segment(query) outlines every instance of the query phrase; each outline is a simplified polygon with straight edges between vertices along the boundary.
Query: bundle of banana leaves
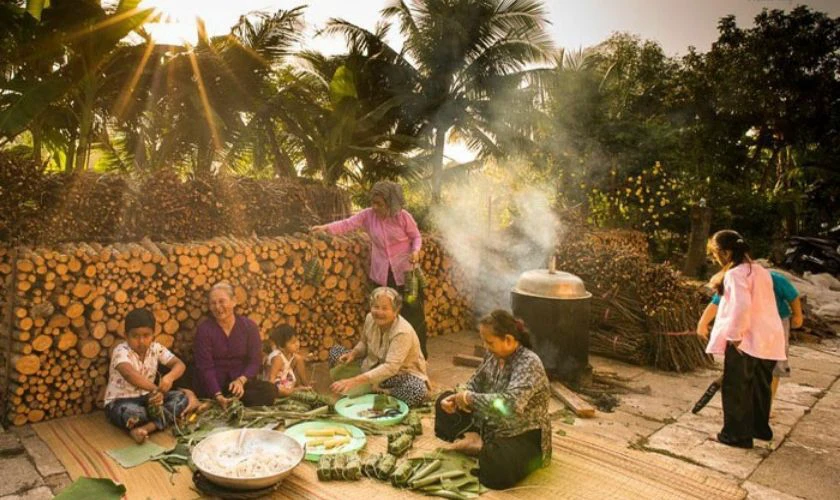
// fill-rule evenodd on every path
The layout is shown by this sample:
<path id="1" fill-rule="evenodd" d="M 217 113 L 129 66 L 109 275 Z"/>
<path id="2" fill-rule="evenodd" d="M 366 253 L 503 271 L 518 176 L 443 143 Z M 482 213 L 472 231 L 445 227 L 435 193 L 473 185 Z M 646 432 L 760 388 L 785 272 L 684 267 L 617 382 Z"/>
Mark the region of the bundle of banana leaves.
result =
<path id="1" fill-rule="evenodd" d="M 404 276 L 405 282 L 405 302 L 408 304 L 412 304 L 417 301 L 427 284 L 426 278 L 420 266 L 415 266 L 412 270 L 406 271 Z"/>
<path id="2" fill-rule="evenodd" d="M 324 270 L 319 259 L 316 257 L 307 262 L 304 269 L 304 281 L 309 284 L 316 287 L 320 285 L 324 278 Z"/>
<path id="3" fill-rule="evenodd" d="M 407 459 L 399 463 L 391 476 L 391 481 L 394 486 L 400 488 L 410 489 L 429 496 L 437 496 L 446 498 L 465 499 L 474 498 L 487 490 L 479 482 L 474 473 L 477 467 L 477 460 L 456 452 L 439 450 L 419 458 Z"/>
<path id="4" fill-rule="evenodd" d="M 387 444 L 388 453 L 398 457 L 402 456 L 404 454 L 413 446 L 414 436 L 410 428 L 399 432 L 389 434 L 387 439 L 388 445 Z"/>
<path id="5" fill-rule="evenodd" d="M 423 434 L 422 421 L 420 415 L 415 411 L 410 411 L 406 418 L 402 423 L 407 426 L 415 437 L 419 436 Z"/>
<path id="6" fill-rule="evenodd" d="M 176 447 L 159 455 L 152 457 L 151 461 L 156 461 L 171 474 L 175 473 L 177 468 L 184 465 L 188 465 L 192 471 L 195 469 L 194 465 L 191 460 L 191 451 L 189 446 L 184 443 L 178 443 Z"/>
<path id="7" fill-rule="evenodd" d="M 336 480 L 355 481 L 360 479 L 362 474 L 362 463 L 357 453 L 331 455 L 327 454 L 321 456 L 318 463 L 316 471 L 318 479 L 322 481 Z"/>

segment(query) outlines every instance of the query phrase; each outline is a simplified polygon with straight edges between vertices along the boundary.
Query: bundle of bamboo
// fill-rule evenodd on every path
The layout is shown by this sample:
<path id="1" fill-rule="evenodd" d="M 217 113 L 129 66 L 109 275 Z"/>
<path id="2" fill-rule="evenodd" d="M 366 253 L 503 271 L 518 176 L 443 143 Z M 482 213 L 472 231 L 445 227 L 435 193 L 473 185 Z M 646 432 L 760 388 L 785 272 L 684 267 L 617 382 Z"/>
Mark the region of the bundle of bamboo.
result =
<path id="1" fill-rule="evenodd" d="M 353 346 L 366 312 L 368 241 L 362 236 L 343 238 L 298 234 L 275 238 L 244 238 L 220 237 L 205 241 L 181 244 L 155 243 L 147 239 L 138 242 L 105 246 L 94 243 L 65 244 L 57 248 L 17 248 L 15 258 L 7 270 L 12 278 L 10 348 L 11 374 L 8 387 L 7 418 L 16 425 L 93 410 L 106 383 L 110 350 L 122 339 L 124 316 L 134 307 L 148 307 L 158 320 L 157 340 L 189 361 L 194 329 L 206 312 L 206 294 L 213 283 L 224 280 L 234 285 L 239 311 L 259 324 L 263 334 L 278 323 L 288 323 L 300 330 L 303 347 L 325 361 L 332 345 Z M 423 267 L 429 283 L 424 291 L 427 322 L 431 336 L 457 331 L 471 326 L 472 319 L 462 287 L 462 277 L 434 238 L 424 239 Z M 312 261 L 323 271 L 320 281 L 307 281 L 305 269 Z"/>
<path id="2" fill-rule="evenodd" d="M 558 249 L 557 268 L 579 275 L 592 293 L 590 351 L 636 364 L 649 365 L 672 371 L 686 371 L 711 364 L 711 360 L 703 351 L 703 343 L 692 333 L 708 298 L 700 289 L 685 282 L 676 270 L 665 264 L 656 264 L 649 260 L 643 235 L 629 231 L 600 231 L 587 233 L 579 237 L 566 239 Z"/>

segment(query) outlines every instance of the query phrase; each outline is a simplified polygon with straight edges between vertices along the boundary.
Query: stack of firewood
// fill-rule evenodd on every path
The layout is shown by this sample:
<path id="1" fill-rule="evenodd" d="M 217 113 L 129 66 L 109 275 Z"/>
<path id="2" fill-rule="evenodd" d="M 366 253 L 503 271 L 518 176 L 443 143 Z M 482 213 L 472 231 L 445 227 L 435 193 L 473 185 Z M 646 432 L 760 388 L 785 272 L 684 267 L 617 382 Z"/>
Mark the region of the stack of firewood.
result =
<path id="1" fill-rule="evenodd" d="M 12 261 L 12 251 L 5 247 L 0 246 L 0 408 L 6 408 L 6 390 L 8 382 L 8 371 L 5 369 L 8 365 L 10 353 L 8 351 L 10 346 L 11 336 L 11 322 L 10 299 L 13 294 L 12 283 L 13 277 L 11 261 Z"/>
<path id="2" fill-rule="evenodd" d="M 650 260 L 643 235 L 629 231 L 596 231 L 569 237 L 558 247 L 557 268 L 578 275 L 593 294 L 590 323 L 590 352 L 641 365 L 651 365 L 662 369 L 681 372 L 710 365 L 712 359 L 704 353 L 704 345 L 694 332 L 696 324 L 708 298 L 698 287 L 685 281 L 676 270 L 667 264 L 657 264 Z"/>
<path id="3" fill-rule="evenodd" d="M 0 240 L 12 245 L 19 244 L 54 246 L 61 243 L 78 241 L 106 243 L 138 240 L 147 237 L 163 241 L 190 241 L 208 239 L 221 234 L 245 237 L 253 235 L 276 236 L 302 230 L 315 224 L 349 216 L 349 198 L 340 189 L 298 179 L 255 179 L 225 175 L 200 176 L 183 181 L 176 172 L 164 170 L 139 179 L 116 173 L 102 174 L 91 172 L 60 174 L 48 172 L 31 160 L 0 151 Z"/>
<path id="4" fill-rule="evenodd" d="M 195 327 L 206 314 L 207 292 L 214 283 L 225 280 L 234 286 L 239 312 L 257 322 L 263 336 L 276 324 L 287 323 L 300 330 L 303 347 L 324 361 L 333 345 L 353 346 L 368 308 L 366 297 L 369 241 L 364 236 L 342 237 L 297 234 L 278 238 L 248 238 L 220 237 L 200 242 L 178 244 L 156 243 L 146 239 L 139 242 L 109 245 L 78 243 L 51 248 L 18 248 L 9 268 L 12 277 L 10 377 L 7 394 L 7 419 L 16 425 L 91 411 L 99 403 L 107 378 L 110 350 L 122 340 L 124 316 L 135 307 L 149 307 L 157 319 L 157 340 L 189 362 Z M 462 285 L 463 277 L 434 238 L 425 238 L 423 268 L 427 278 L 425 309 L 430 336 L 459 331 L 473 325 Z"/>

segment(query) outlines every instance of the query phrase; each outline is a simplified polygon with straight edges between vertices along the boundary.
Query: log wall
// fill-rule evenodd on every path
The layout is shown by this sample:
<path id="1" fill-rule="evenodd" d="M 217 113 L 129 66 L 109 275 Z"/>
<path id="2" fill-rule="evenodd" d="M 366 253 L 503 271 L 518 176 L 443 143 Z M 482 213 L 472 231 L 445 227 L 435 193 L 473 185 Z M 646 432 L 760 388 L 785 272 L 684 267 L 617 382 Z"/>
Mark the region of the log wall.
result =
<path id="1" fill-rule="evenodd" d="M 212 284 L 225 279 L 235 287 L 239 314 L 247 315 L 259 325 L 263 336 L 275 325 L 284 322 L 298 327 L 304 347 L 325 361 L 332 345 L 350 346 L 355 342 L 366 311 L 368 240 L 363 236 L 342 237 L 299 235 L 268 238 L 238 238 L 222 237 L 200 242 L 171 244 L 149 241 L 109 245 L 77 243 L 51 248 L 0 248 L 0 276 L 5 284 L 0 349 L 3 365 L 3 407 L 7 421 L 15 425 L 89 412 L 101 404 L 101 395 L 107 382 L 110 350 L 123 338 L 123 320 L 128 311 L 139 306 L 151 308 L 157 319 L 157 340 L 189 362 L 195 327 L 206 314 L 206 295 Z M 464 278 L 434 238 L 425 237 L 423 266 L 428 282 L 424 303 L 431 336 L 459 331 L 472 325 Z"/>

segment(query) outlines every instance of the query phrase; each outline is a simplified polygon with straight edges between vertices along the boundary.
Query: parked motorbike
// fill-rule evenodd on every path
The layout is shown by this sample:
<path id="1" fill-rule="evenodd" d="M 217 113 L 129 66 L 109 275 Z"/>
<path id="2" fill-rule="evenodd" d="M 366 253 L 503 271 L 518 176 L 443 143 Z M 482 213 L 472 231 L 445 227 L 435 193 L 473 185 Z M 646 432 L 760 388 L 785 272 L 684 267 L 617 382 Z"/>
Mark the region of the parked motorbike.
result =
<path id="1" fill-rule="evenodd" d="M 785 267 L 799 274 L 808 271 L 814 273 L 828 273 L 840 278 L 840 224 L 826 231 L 822 237 L 805 237 L 797 236 L 790 239 L 783 263 Z"/>

